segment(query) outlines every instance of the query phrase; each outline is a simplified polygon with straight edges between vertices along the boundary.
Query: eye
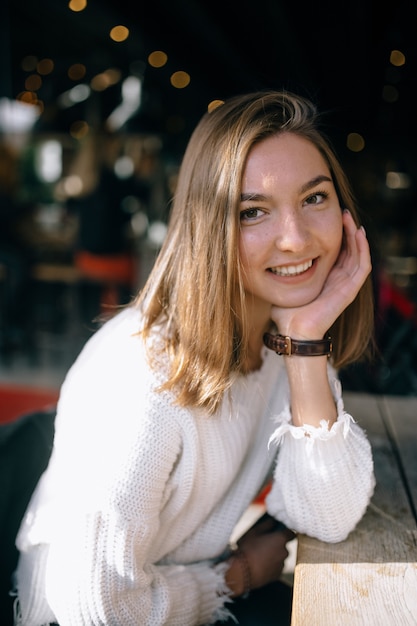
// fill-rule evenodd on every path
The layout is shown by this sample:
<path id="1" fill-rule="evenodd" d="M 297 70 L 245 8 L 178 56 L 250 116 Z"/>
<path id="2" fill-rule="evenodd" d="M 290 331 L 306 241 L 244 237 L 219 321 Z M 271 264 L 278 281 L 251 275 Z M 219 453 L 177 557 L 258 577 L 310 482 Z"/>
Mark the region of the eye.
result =
<path id="1" fill-rule="evenodd" d="M 318 191 L 306 198 L 305 203 L 306 204 L 317 205 L 321 204 L 329 197 L 329 193 L 326 191 Z"/>
<path id="2" fill-rule="evenodd" d="M 264 211 L 262 209 L 253 207 L 251 208 L 245 209 L 240 212 L 240 218 L 241 222 L 254 221 L 258 219 L 264 215 Z"/>

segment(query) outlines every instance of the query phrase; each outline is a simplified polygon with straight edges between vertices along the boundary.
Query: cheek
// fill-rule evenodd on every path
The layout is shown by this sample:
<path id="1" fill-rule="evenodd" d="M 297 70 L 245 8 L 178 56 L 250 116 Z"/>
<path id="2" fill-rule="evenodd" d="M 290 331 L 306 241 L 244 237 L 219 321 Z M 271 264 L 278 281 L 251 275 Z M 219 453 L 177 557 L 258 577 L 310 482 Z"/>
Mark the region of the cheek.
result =
<path id="1" fill-rule="evenodd" d="M 336 214 L 333 219 L 328 223 L 325 234 L 325 239 L 329 248 L 333 253 L 336 259 L 342 247 L 343 243 L 343 225 L 342 218 L 341 214 Z"/>
<path id="2" fill-rule="evenodd" d="M 245 287 L 247 287 L 247 278 L 251 271 L 251 265 L 250 260 L 251 256 L 244 242 L 241 241 L 239 248 L 239 259 L 240 269 L 242 273 L 243 282 Z"/>
<path id="3" fill-rule="evenodd" d="M 256 254 L 256 246 L 253 235 L 252 235 L 247 232 L 243 231 L 240 235 L 239 242 L 239 256 L 241 265 L 244 270 L 248 271 L 250 268 Z"/>

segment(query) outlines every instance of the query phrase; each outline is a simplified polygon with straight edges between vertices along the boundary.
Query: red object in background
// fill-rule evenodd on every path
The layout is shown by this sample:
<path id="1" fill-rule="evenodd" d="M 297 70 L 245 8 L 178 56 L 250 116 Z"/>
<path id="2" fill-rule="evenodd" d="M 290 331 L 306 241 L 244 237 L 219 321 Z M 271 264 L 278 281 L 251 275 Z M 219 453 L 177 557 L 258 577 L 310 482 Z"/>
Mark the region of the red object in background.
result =
<path id="1" fill-rule="evenodd" d="M 272 487 L 272 483 L 270 481 L 261 491 L 255 499 L 254 502 L 256 504 L 264 504 L 265 499 Z"/>
<path id="2" fill-rule="evenodd" d="M 91 253 L 86 251 L 79 251 L 75 253 L 75 265 L 82 275 L 93 280 L 107 284 L 111 284 L 131 286 L 135 283 L 137 270 L 133 256 L 129 254 L 100 255 Z"/>
<path id="3" fill-rule="evenodd" d="M 31 388 L 31 387 L 15 385 L 0 385 L 0 424 L 8 423 L 21 416 L 31 412 L 48 409 L 55 406 L 57 402 L 59 394 L 59 390 L 55 389 Z"/>
<path id="4" fill-rule="evenodd" d="M 411 319 L 416 316 L 416 304 L 410 300 L 405 291 L 399 288 L 385 272 L 381 272 L 379 279 L 379 288 L 378 303 L 380 311 L 383 317 L 389 308 L 392 308 L 399 313 L 402 318 L 407 319 Z"/>
<path id="5" fill-rule="evenodd" d="M 119 288 L 123 286 L 132 290 L 137 282 L 137 275 L 138 271 L 136 259 L 130 254 L 126 253 L 107 255 L 94 254 L 87 251 L 77 251 L 74 258 L 75 266 L 83 277 L 102 284 L 102 291 L 100 300 L 102 309 L 105 311 L 107 306 L 116 306 L 121 303 L 120 297 Z"/>

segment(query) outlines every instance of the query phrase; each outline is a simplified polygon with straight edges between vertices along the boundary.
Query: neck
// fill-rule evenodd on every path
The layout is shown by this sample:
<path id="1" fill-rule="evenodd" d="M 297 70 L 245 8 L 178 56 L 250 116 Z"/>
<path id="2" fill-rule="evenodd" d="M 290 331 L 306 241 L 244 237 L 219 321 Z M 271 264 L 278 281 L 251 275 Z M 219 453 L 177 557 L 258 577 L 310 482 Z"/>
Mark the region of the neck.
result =
<path id="1" fill-rule="evenodd" d="M 261 326 L 251 328 L 249 335 L 248 349 L 247 364 L 247 371 L 254 371 L 260 368 L 262 364 L 262 358 L 261 353 L 263 345 L 264 345 L 263 338 L 264 333 L 271 329 L 271 325 L 269 321 L 268 323 Z"/>
<path id="2" fill-rule="evenodd" d="M 264 333 L 271 330 L 272 324 L 270 316 L 271 312 L 269 303 L 261 303 L 255 299 L 248 298 L 247 304 L 247 308 L 249 331 L 247 359 L 247 371 L 253 371 L 259 369 L 262 364 L 261 352 L 263 345 L 263 337 Z"/>

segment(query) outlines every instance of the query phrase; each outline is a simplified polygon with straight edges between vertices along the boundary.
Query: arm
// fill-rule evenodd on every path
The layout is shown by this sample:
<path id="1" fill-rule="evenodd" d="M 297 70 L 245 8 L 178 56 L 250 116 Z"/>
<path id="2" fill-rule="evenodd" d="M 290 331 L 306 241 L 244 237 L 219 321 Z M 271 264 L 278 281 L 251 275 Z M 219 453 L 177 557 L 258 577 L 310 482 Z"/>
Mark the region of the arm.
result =
<path id="1" fill-rule="evenodd" d="M 237 542 L 237 548 L 228 560 L 228 569 L 225 575 L 226 584 L 232 592 L 232 598 L 237 597 L 251 590 L 259 588 L 267 584 L 280 579 L 283 570 L 285 559 L 290 555 L 285 544 L 295 538 L 294 533 L 268 514 L 264 514 Z"/>
<path id="2" fill-rule="evenodd" d="M 205 545 L 196 558 L 169 558 L 176 550 L 183 554 L 182 546 L 201 523 L 200 491 L 195 489 L 194 470 L 199 458 L 183 463 L 183 448 L 195 444 L 194 433 L 181 426 L 178 411 L 166 396 L 151 393 L 155 383 L 140 356 L 140 349 L 129 325 L 125 332 L 114 330 L 115 323 L 110 322 L 109 337 L 100 332 L 65 381 L 59 404 L 55 445 L 50 465 L 40 484 L 19 538 L 19 548 L 22 553 L 19 586 L 23 617 L 35 613 L 46 597 L 58 623 L 77 626 L 81 624 L 147 624 L 154 626 L 168 623 L 194 626 L 225 615 L 224 579 L 225 563 L 214 566 L 204 555 L 216 555 L 216 547 Z"/>
<path id="3" fill-rule="evenodd" d="M 281 334 L 289 336 L 294 339 L 309 340 L 321 339 L 339 316 L 355 298 L 371 269 L 370 251 L 364 230 L 356 227 L 350 212 L 343 211 L 344 243 L 338 259 L 331 271 L 318 297 L 312 302 L 296 309 L 272 307 L 271 316 Z M 293 357 L 284 357 L 290 386 L 292 420 L 295 425 L 310 424 L 317 427 L 322 419 L 328 420 L 329 429 L 336 419 L 337 415 L 327 375 L 327 357 Z"/>
<path id="4" fill-rule="evenodd" d="M 47 597 L 59 623 L 66 624 L 148 624 L 154 626 L 170 623 L 192 626 L 209 621 L 217 611 L 221 611 L 225 600 L 216 593 L 224 586 L 224 569 L 210 567 L 210 563 L 202 561 L 190 564 L 171 564 L 162 557 L 164 550 L 156 548 L 164 541 L 173 549 L 178 538 L 163 520 L 165 504 L 172 485 L 171 478 L 180 455 L 182 443 L 180 430 L 174 419 L 167 429 L 160 421 L 143 416 L 137 417 L 142 427 L 126 432 L 121 442 L 114 433 L 107 449 L 102 447 L 97 457 L 93 452 L 89 471 L 85 468 L 83 486 L 77 480 L 76 488 L 83 491 L 83 510 L 67 511 L 68 517 L 58 528 L 49 551 L 46 582 Z M 103 459 L 98 471 L 92 468 L 99 455 Z M 184 486 L 184 506 L 187 507 L 187 486 Z"/>
<path id="5" fill-rule="evenodd" d="M 278 419 L 279 425 L 270 442 L 279 445 L 279 449 L 272 488 L 266 499 L 267 509 L 271 515 L 282 521 L 294 531 L 307 534 L 323 541 L 336 542 L 344 540 L 354 528 L 364 514 L 374 490 L 375 482 L 371 447 L 365 433 L 344 409 L 340 383 L 333 368 L 328 364 L 328 378 L 338 417 L 330 428 L 325 418 L 318 426 L 307 424 L 303 426 L 293 426 L 289 402 Z"/>
<path id="6" fill-rule="evenodd" d="M 344 411 L 339 382 L 326 357 L 309 357 L 292 356 L 284 357 L 289 383 L 288 408 L 280 418 L 282 424 L 275 433 L 274 440 L 281 443 L 275 474 L 275 482 L 267 500 L 269 512 L 294 530 L 314 536 L 326 541 L 339 541 L 345 538 L 363 515 L 374 488 L 373 466 L 370 446 L 364 433 Z M 349 212 L 343 212 L 344 244 L 338 259 L 318 297 L 312 302 L 302 307 L 291 309 L 273 308 L 272 316 L 281 334 L 288 335 L 295 339 L 313 340 L 322 338 L 343 310 L 353 301 L 371 269 L 370 254 L 364 230 L 356 227 Z"/>

